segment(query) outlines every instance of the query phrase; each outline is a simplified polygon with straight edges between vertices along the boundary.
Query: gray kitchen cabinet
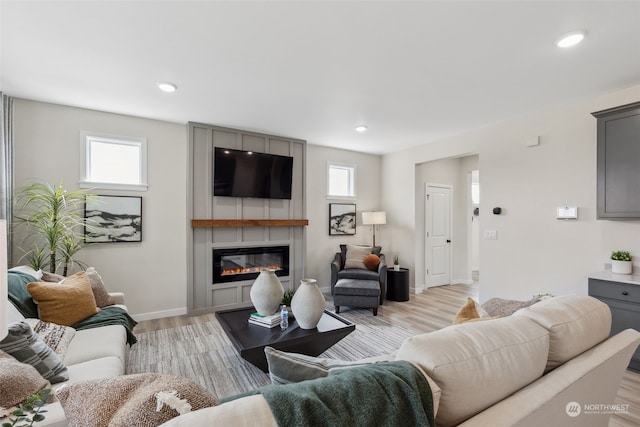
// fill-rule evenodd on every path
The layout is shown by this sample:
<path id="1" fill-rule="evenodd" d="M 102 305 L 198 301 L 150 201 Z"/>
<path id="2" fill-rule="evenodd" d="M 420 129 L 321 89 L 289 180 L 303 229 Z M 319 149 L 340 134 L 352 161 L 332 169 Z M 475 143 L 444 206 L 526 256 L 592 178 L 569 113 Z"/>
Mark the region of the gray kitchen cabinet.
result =
<path id="1" fill-rule="evenodd" d="M 597 219 L 623 219 L 640 218 L 640 102 L 634 103 L 592 113 L 597 119 Z"/>

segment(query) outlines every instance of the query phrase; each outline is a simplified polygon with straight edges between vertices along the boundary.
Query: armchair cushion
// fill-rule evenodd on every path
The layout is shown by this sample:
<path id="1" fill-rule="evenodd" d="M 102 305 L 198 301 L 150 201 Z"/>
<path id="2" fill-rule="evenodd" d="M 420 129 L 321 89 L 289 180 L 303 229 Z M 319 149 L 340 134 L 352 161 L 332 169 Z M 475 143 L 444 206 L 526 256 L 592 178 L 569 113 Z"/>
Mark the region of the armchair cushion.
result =
<path id="1" fill-rule="evenodd" d="M 371 254 L 371 247 L 366 247 L 350 245 L 347 245 L 347 249 L 346 258 L 344 266 L 345 269 L 354 268 L 363 269 L 367 268 L 364 263 L 365 257 Z"/>
<path id="2" fill-rule="evenodd" d="M 347 258 L 347 246 L 353 246 L 351 245 L 341 244 L 340 247 L 341 261 L 340 270 L 345 268 L 345 262 Z M 367 247 L 369 248 L 369 252 L 367 253 L 372 253 L 378 256 L 382 255 L 381 254 L 381 246 L 376 246 L 372 247 Z M 368 246 L 364 246 L 362 247 L 366 247 Z"/>
<path id="3" fill-rule="evenodd" d="M 337 279 L 347 279 L 366 280 L 370 280 L 378 282 L 380 277 L 377 271 L 373 271 L 366 269 L 359 269 L 354 268 L 350 269 L 346 269 L 339 271 L 337 275 Z"/>

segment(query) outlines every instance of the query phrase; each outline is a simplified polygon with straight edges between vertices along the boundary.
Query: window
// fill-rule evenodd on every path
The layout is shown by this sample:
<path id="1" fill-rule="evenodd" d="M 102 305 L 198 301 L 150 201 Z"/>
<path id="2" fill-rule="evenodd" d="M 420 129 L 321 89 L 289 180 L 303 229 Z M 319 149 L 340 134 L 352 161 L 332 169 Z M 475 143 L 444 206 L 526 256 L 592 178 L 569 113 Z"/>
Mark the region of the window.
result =
<path id="1" fill-rule="evenodd" d="M 146 163 L 146 138 L 114 137 L 93 134 L 83 133 L 81 146 L 82 150 L 81 177 L 80 186 L 84 188 L 96 188 L 133 190 L 147 190 Z"/>
<path id="2" fill-rule="evenodd" d="M 328 169 L 327 198 L 355 198 L 356 178 L 356 166 L 329 162 L 328 165 Z"/>

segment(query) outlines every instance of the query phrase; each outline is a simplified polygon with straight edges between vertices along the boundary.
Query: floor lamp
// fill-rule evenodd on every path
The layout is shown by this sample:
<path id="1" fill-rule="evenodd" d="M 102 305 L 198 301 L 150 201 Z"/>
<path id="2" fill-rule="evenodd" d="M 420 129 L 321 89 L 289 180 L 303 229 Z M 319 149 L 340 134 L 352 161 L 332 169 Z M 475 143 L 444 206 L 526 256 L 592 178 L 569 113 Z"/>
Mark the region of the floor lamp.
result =
<path id="1" fill-rule="evenodd" d="M 386 224 L 386 212 L 379 212 L 373 211 L 371 212 L 362 212 L 362 219 L 363 225 L 372 225 L 373 231 L 373 246 L 376 246 L 375 237 L 376 225 Z"/>

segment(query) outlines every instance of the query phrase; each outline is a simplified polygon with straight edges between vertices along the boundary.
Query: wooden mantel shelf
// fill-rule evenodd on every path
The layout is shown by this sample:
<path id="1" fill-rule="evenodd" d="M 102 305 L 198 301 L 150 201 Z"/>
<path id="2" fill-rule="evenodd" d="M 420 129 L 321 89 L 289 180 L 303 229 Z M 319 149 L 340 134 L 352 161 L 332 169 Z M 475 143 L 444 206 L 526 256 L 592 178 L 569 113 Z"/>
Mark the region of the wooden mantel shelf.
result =
<path id="1" fill-rule="evenodd" d="M 249 220 L 245 219 L 192 219 L 192 228 L 209 228 L 232 227 L 279 227 L 302 226 L 308 226 L 308 219 L 274 219 L 270 220 L 266 219 Z"/>

